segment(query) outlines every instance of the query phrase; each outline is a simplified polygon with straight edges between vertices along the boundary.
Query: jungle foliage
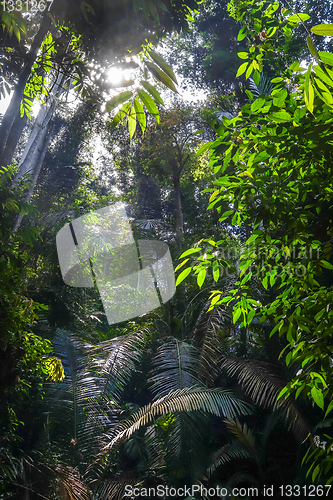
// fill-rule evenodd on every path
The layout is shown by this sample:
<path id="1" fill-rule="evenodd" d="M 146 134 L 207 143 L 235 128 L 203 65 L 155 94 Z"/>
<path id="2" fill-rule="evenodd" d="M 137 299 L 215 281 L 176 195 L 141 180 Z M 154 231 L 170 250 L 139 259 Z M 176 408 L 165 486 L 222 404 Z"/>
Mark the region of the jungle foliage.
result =
<path id="1" fill-rule="evenodd" d="M 0 383 L 0 499 L 126 499 L 126 485 L 139 488 L 199 486 L 225 488 L 230 498 L 236 498 L 233 488 L 257 488 L 261 496 L 265 485 L 273 485 L 276 499 L 282 496 L 281 485 L 327 487 L 333 482 L 332 461 L 332 241 L 332 120 L 333 54 L 328 50 L 333 28 L 329 21 L 330 8 L 326 3 L 321 10 L 309 1 L 308 10 L 265 0 L 206 2 L 154 0 L 70 2 L 55 1 L 50 10 L 36 13 L 1 10 L 1 93 L 14 89 L 12 104 L 2 119 L 0 197 L 2 209 L 0 216 Z M 172 300 L 146 315 L 110 327 L 97 289 L 67 287 L 60 274 L 55 242 L 57 231 L 77 217 L 118 201 L 126 201 L 135 239 L 159 239 L 169 244 L 177 279 L 177 291 Z M 202 65 L 206 75 L 199 79 L 213 90 L 206 109 L 174 101 L 163 111 L 162 84 L 175 94 L 176 75 L 154 46 L 168 32 L 186 31 L 192 21 L 195 33 L 188 50 L 187 68 Z M 211 71 L 231 32 L 231 59 L 240 63 L 221 85 Z M 134 69 L 139 75 L 110 89 L 105 73 L 111 65 Z M 32 173 L 20 175 L 22 160 L 20 141 L 31 145 Z M 74 110 L 59 101 L 71 85 L 84 101 Z M 49 131 L 43 158 L 35 155 L 38 123 Z M 39 98 L 43 111 L 22 134 L 32 103 Z M 95 153 L 97 140 L 103 144 L 104 168 L 98 168 Z M 234 80 L 240 77 L 241 95 L 235 94 Z M 223 113 L 222 103 L 231 103 L 229 114 Z M 290 62 L 306 52 L 304 63 Z M 60 92 L 52 95 L 61 74 Z M 202 40 L 200 30 L 206 33 L 209 43 Z M 45 119 L 52 104 L 54 116 Z M 198 50 L 193 39 L 204 42 Z"/>

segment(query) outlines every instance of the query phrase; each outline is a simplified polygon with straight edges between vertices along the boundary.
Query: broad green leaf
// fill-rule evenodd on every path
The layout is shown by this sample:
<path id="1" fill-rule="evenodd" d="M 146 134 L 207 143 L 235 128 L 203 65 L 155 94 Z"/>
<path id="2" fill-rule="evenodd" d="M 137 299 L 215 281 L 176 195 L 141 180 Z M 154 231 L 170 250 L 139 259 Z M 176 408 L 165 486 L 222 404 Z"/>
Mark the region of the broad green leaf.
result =
<path id="1" fill-rule="evenodd" d="M 320 24 L 311 28 L 311 31 L 315 34 L 323 36 L 333 36 L 333 24 Z"/>
<path id="2" fill-rule="evenodd" d="M 129 91 L 125 91 L 118 94 L 106 103 L 106 112 L 109 112 L 116 108 L 119 105 L 127 101 L 132 97 L 133 93 L 134 92 Z"/>
<path id="3" fill-rule="evenodd" d="M 207 271 L 206 272 L 206 268 L 204 268 L 200 270 L 197 277 L 197 283 L 199 287 L 200 288 L 201 288 L 205 280 Z"/>
<path id="4" fill-rule="evenodd" d="M 236 76 L 237 77 L 241 76 L 246 70 L 249 64 L 249 62 L 246 62 L 242 64 L 238 69 Z"/>
<path id="5" fill-rule="evenodd" d="M 248 59 L 249 53 L 245 52 L 240 52 L 236 54 L 238 55 L 238 57 L 242 59 Z"/>
<path id="6" fill-rule="evenodd" d="M 217 282 L 219 278 L 220 271 L 219 270 L 219 265 L 218 261 L 214 261 L 212 264 L 212 269 L 214 281 Z"/>
<path id="7" fill-rule="evenodd" d="M 191 267 L 184 269 L 180 275 L 178 277 L 176 281 L 176 286 L 178 286 L 190 273 L 192 269 L 192 267 Z"/>
<path id="8" fill-rule="evenodd" d="M 222 216 L 218 219 L 221 221 L 223 221 L 232 214 L 233 214 L 234 211 L 233 210 L 229 210 L 229 211 L 224 212 Z"/>
<path id="9" fill-rule="evenodd" d="M 138 89 L 138 95 L 141 100 L 146 107 L 149 113 L 152 114 L 158 123 L 159 123 L 159 113 L 157 107 L 155 103 L 148 93 L 141 89 Z"/>
<path id="10" fill-rule="evenodd" d="M 151 50 L 149 53 L 151 57 L 155 62 L 164 72 L 167 75 L 177 84 L 178 83 L 175 75 L 172 69 L 164 60 L 164 59 L 155 52 Z"/>
<path id="11" fill-rule="evenodd" d="M 246 37 L 248 30 L 246 26 L 243 26 L 239 32 L 237 37 L 238 41 L 241 41 Z"/>
<path id="12" fill-rule="evenodd" d="M 321 60 L 322 61 L 326 64 L 333 66 L 333 53 L 324 51 L 319 51 L 318 53 Z"/>
<path id="13" fill-rule="evenodd" d="M 273 113 L 267 116 L 269 117 L 269 118 L 276 122 L 282 122 L 291 121 L 292 119 L 291 115 L 287 112 L 285 111 L 281 111 Z"/>
<path id="14" fill-rule="evenodd" d="M 252 76 L 254 82 L 258 87 L 260 83 L 260 72 L 257 70 L 255 70 Z"/>
<path id="15" fill-rule="evenodd" d="M 132 138 L 135 132 L 136 128 L 136 112 L 134 107 L 132 105 L 128 113 L 128 126 L 130 138 Z"/>
<path id="16" fill-rule="evenodd" d="M 125 118 L 131 106 L 131 103 L 129 102 L 125 103 L 124 104 L 114 117 L 113 120 L 110 125 L 109 130 L 111 130 L 115 128 L 121 120 Z"/>
<path id="17" fill-rule="evenodd" d="M 246 79 L 248 79 L 251 75 L 254 67 L 253 62 L 249 65 L 249 66 L 246 71 Z"/>
<path id="18" fill-rule="evenodd" d="M 174 92 L 178 94 L 178 92 L 173 82 L 170 77 L 154 64 L 148 61 L 146 61 L 146 65 L 151 73 L 153 74 L 154 78 L 158 81 L 162 83 Z"/>
<path id="19" fill-rule="evenodd" d="M 238 320 L 240 317 L 242 312 L 241 307 L 237 307 L 239 308 L 233 310 L 233 323 L 235 324 Z"/>
<path id="20" fill-rule="evenodd" d="M 145 132 L 146 124 L 146 116 L 142 105 L 140 101 L 136 98 L 135 98 L 134 102 L 134 106 L 137 117 L 143 133 Z"/>
<path id="21" fill-rule="evenodd" d="M 324 399 L 322 391 L 314 386 L 311 390 L 311 395 L 316 404 L 322 409 L 324 408 Z"/>
<path id="22" fill-rule="evenodd" d="M 314 70 L 318 77 L 327 84 L 332 87 L 333 85 L 333 81 L 327 74 L 319 65 L 315 65 L 314 68 Z"/>
<path id="23" fill-rule="evenodd" d="M 202 145 L 196 153 L 196 156 L 200 156 L 202 154 L 206 151 L 210 149 L 213 143 L 211 142 L 212 141 L 208 142 Z"/>
<path id="24" fill-rule="evenodd" d="M 201 248 L 197 247 L 189 249 L 182 253 L 182 255 L 178 258 L 180 259 L 185 257 L 194 253 L 198 253 L 196 252 L 201 251 Z"/>
<path id="25" fill-rule="evenodd" d="M 155 87 L 148 82 L 144 80 L 143 80 L 140 82 L 145 89 L 151 94 L 155 101 L 162 105 L 164 105 L 164 103 L 159 93 Z"/>
<path id="26" fill-rule="evenodd" d="M 259 97 L 251 104 L 251 111 L 254 112 L 260 109 L 264 106 L 265 102 L 265 98 Z"/>
<path id="27" fill-rule="evenodd" d="M 303 13 L 297 13 L 292 15 L 288 18 L 288 22 L 297 23 L 303 22 L 308 20 L 311 17 L 307 14 Z"/>

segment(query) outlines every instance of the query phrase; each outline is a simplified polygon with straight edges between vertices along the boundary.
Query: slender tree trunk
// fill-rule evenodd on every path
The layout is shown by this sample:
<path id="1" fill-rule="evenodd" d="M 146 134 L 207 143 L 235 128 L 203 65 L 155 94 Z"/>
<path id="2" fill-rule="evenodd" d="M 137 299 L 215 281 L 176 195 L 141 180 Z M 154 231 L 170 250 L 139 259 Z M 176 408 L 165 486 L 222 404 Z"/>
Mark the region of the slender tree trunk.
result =
<path id="1" fill-rule="evenodd" d="M 43 163 L 46 153 L 48 147 L 52 136 L 52 130 L 50 127 L 46 127 L 41 135 L 41 138 L 39 146 L 36 151 L 37 160 L 34 169 L 31 185 L 28 192 L 25 197 L 25 202 L 29 203 L 35 186 L 37 182 Z M 13 229 L 14 234 L 18 230 L 20 226 L 24 216 L 24 214 L 19 214 L 16 219 Z"/>
<path id="2" fill-rule="evenodd" d="M 65 75 L 59 75 L 50 96 L 50 102 L 48 107 L 41 108 L 19 164 L 19 169 L 15 177 L 13 184 L 19 182 L 25 175 L 29 174 L 32 176 L 29 190 L 25 197 L 25 201 L 29 203 L 34 189 L 37 183 L 38 179 L 46 153 L 52 134 L 50 126 L 57 100 L 63 91 L 63 86 L 65 79 Z M 21 214 L 17 216 L 13 229 L 13 233 L 17 231 L 25 214 Z"/>
<path id="3" fill-rule="evenodd" d="M 12 126 L 11 132 L 7 140 L 5 148 L 3 154 L 1 158 L 1 165 L 6 166 L 10 164 L 14 155 L 14 153 L 25 126 L 27 122 L 27 117 L 25 114 L 22 118 L 19 114 L 16 118 Z"/>
<path id="4" fill-rule="evenodd" d="M 38 165 L 39 152 L 43 149 L 44 139 L 54 112 L 55 107 L 57 100 L 63 92 L 63 86 L 65 79 L 65 75 L 59 75 L 55 84 L 49 98 L 49 103 L 48 107 L 44 106 L 40 109 L 33 128 L 19 163 L 19 168 L 14 180 L 15 183 L 21 180 L 24 175 L 31 174 L 35 177 L 34 173 L 37 163 Z"/>
<path id="5" fill-rule="evenodd" d="M 176 242 L 178 251 L 180 252 L 182 243 L 183 235 L 183 216 L 181 200 L 180 179 L 180 175 L 176 166 L 173 169 L 173 182 L 174 186 L 175 204 L 175 208 L 176 230 Z"/>
<path id="6" fill-rule="evenodd" d="M 25 87 L 31 74 L 32 66 L 36 58 L 38 51 L 51 23 L 51 19 L 46 15 L 44 15 L 39 29 L 33 40 L 30 50 L 27 56 L 27 61 L 20 74 L 12 97 L 9 105 L 3 118 L 0 128 L 0 159 L 5 151 L 6 145 L 8 138 L 11 133 L 14 122 L 20 114 L 20 104 L 23 97 Z M 2 160 L 1 163 L 3 165 Z"/>

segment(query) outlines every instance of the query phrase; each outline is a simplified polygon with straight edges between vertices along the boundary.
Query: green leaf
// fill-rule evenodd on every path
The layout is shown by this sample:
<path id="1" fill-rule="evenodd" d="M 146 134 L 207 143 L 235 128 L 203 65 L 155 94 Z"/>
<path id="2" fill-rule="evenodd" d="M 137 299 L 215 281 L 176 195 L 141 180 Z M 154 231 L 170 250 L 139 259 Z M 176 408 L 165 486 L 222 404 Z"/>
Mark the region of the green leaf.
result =
<path id="1" fill-rule="evenodd" d="M 260 83 L 260 72 L 257 70 L 255 70 L 252 76 L 254 82 L 258 87 Z"/>
<path id="2" fill-rule="evenodd" d="M 190 273 L 192 269 L 192 267 L 191 267 L 184 269 L 180 275 L 178 277 L 176 281 L 176 286 L 178 286 Z"/>
<path id="3" fill-rule="evenodd" d="M 234 211 L 233 210 L 229 210 L 229 211 L 224 212 L 222 216 L 218 219 L 221 221 L 225 220 L 228 217 L 232 214 L 233 214 Z"/>
<path id="4" fill-rule="evenodd" d="M 238 55 L 238 57 L 242 59 L 248 59 L 249 53 L 245 52 L 240 52 L 236 54 Z"/>
<path id="5" fill-rule="evenodd" d="M 164 72 L 167 75 L 177 84 L 178 83 L 175 75 L 172 69 L 164 60 L 164 59 L 155 52 L 151 50 L 149 53 L 151 57 L 155 62 Z"/>
<path id="6" fill-rule="evenodd" d="M 136 128 L 136 112 L 134 107 L 132 105 L 128 113 L 128 126 L 130 138 L 132 138 L 135 132 Z"/>
<path id="7" fill-rule="evenodd" d="M 329 262 L 325 260 L 321 260 L 319 263 L 321 266 L 327 269 L 333 269 L 333 265 L 329 263 Z"/>
<path id="8" fill-rule="evenodd" d="M 314 386 L 311 390 L 311 395 L 316 404 L 322 409 L 324 408 L 324 399 L 322 391 Z"/>
<path id="9" fill-rule="evenodd" d="M 323 81 L 327 84 L 332 87 L 333 85 L 333 81 L 325 72 L 319 65 L 315 65 L 314 68 L 314 70 L 317 76 Z"/>
<path id="10" fill-rule="evenodd" d="M 109 130 L 111 130 L 115 128 L 121 120 L 125 118 L 129 109 L 130 109 L 131 105 L 131 103 L 127 101 L 117 113 L 113 119 L 113 120 L 110 125 Z"/>
<path id="11" fill-rule="evenodd" d="M 249 66 L 246 71 L 246 79 L 248 79 L 251 75 L 254 68 L 254 66 L 253 61 Z"/>
<path id="12" fill-rule="evenodd" d="M 196 156 L 200 156 L 202 154 L 206 151 L 210 149 L 212 144 L 214 143 L 212 142 L 208 142 L 204 144 L 203 144 L 196 153 Z"/>
<path id="13" fill-rule="evenodd" d="M 148 61 L 146 61 L 146 65 L 151 73 L 153 74 L 154 78 L 158 81 L 162 83 L 174 92 L 178 94 L 178 92 L 173 82 L 169 76 L 160 69 L 154 64 Z"/>
<path id="14" fill-rule="evenodd" d="M 233 313 L 233 323 L 235 324 L 238 320 L 240 317 L 242 312 L 241 307 L 239 307 L 235 310 L 234 308 Z"/>
<path id="15" fill-rule="evenodd" d="M 143 103 L 146 107 L 148 111 L 156 120 L 159 124 L 159 113 L 157 107 L 155 103 L 148 93 L 141 89 L 138 89 L 138 95 Z"/>
<path id="16" fill-rule="evenodd" d="M 269 117 L 269 118 L 276 122 L 282 122 L 291 121 L 292 119 L 291 115 L 287 112 L 285 111 L 281 111 L 273 113 L 267 116 Z"/>
<path id="17" fill-rule="evenodd" d="M 332 411 L 333 407 L 333 399 L 329 404 L 329 405 L 326 411 L 324 419 L 325 417 L 326 419 L 326 417 L 328 414 L 329 413 Z"/>
<path id="18" fill-rule="evenodd" d="M 202 250 L 200 249 L 202 248 L 197 247 L 189 249 L 182 253 L 182 255 L 178 258 L 180 259 L 197 252 Z"/>
<path id="19" fill-rule="evenodd" d="M 188 259 L 186 259 L 175 268 L 175 272 L 176 272 L 184 265 L 190 260 Z"/>
<path id="20" fill-rule="evenodd" d="M 320 24 L 311 28 L 311 31 L 315 34 L 323 36 L 333 36 L 333 24 Z"/>
<path id="21" fill-rule="evenodd" d="M 106 112 L 110 112 L 111 111 L 119 105 L 127 101 L 132 97 L 133 93 L 134 92 L 128 91 L 124 91 L 114 97 L 106 103 Z"/>
<path id="22" fill-rule="evenodd" d="M 201 288 L 205 280 L 207 271 L 206 272 L 206 268 L 204 268 L 200 270 L 197 277 L 197 283 L 199 287 L 200 288 Z"/>
<path id="23" fill-rule="evenodd" d="M 303 13 L 297 13 L 292 15 L 288 18 L 288 22 L 297 23 L 303 22 L 308 20 L 311 17 L 307 14 Z"/>
<path id="24" fill-rule="evenodd" d="M 236 76 L 237 77 L 241 76 L 246 70 L 249 64 L 249 62 L 246 62 L 242 64 L 238 69 Z"/>
<path id="25" fill-rule="evenodd" d="M 307 38 L 307 44 L 312 55 L 318 60 L 319 58 L 319 54 L 314 44 L 310 35 L 308 35 Z"/>
<path id="26" fill-rule="evenodd" d="M 218 261 L 214 261 L 212 264 L 212 268 L 213 276 L 214 281 L 217 282 L 219 278 L 220 271 L 219 270 L 219 265 Z"/>
<path id="27" fill-rule="evenodd" d="M 246 37 L 248 30 L 246 26 L 243 26 L 239 32 L 237 37 L 238 41 L 241 41 Z"/>
<path id="28" fill-rule="evenodd" d="M 142 105 L 140 101 L 136 98 L 135 98 L 134 102 L 134 106 L 136 114 L 137 117 L 143 133 L 145 132 L 146 124 L 146 116 Z"/>
<path id="29" fill-rule="evenodd" d="M 162 105 L 164 105 L 164 103 L 159 93 L 153 85 L 152 85 L 148 82 L 144 80 L 143 80 L 140 82 L 145 89 L 151 94 L 155 101 Z"/>
<path id="30" fill-rule="evenodd" d="M 251 104 L 251 111 L 254 112 L 260 109 L 264 106 L 265 102 L 265 98 L 259 97 Z"/>
<path id="31" fill-rule="evenodd" d="M 333 53 L 328 52 L 324 51 L 319 51 L 318 53 L 321 60 L 322 61 L 326 64 L 333 66 Z"/>

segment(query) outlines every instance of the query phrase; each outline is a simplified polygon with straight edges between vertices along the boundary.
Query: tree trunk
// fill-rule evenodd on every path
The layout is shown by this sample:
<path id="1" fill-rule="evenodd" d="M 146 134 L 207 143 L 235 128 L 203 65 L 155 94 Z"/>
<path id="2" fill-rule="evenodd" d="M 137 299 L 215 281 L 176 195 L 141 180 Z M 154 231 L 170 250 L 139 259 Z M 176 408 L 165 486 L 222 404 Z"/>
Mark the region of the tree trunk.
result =
<path id="1" fill-rule="evenodd" d="M 1 165 L 5 166 L 9 165 L 13 159 L 14 153 L 25 126 L 27 122 L 27 117 L 25 114 L 22 118 L 19 114 L 16 118 L 12 126 L 11 132 L 7 140 L 4 152 L 1 158 Z"/>
<path id="2" fill-rule="evenodd" d="M 177 172 L 175 172 L 176 168 L 174 168 L 173 181 L 174 186 L 175 204 L 175 208 L 176 230 L 176 239 L 177 249 L 180 253 L 182 244 L 183 232 L 183 216 L 181 200 L 180 179 L 180 174 Z"/>
<path id="3" fill-rule="evenodd" d="M 34 61 L 35 61 L 38 51 L 51 23 L 51 19 L 46 15 L 44 15 L 39 30 L 35 36 L 29 52 L 27 56 L 27 61 L 20 74 L 12 97 L 9 105 L 3 118 L 0 128 L 0 159 L 5 151 L 7 141 L 12 129 L 15 120 L 20 114 L 20 104 L 23 97 L 25 86 L 29 79 Z"/>
<path id="4" fill-rule="evenodd" d="M 37 182 L 51 137 L 52 133 L 50 129 L 50 123 L 53 115 L 57 100 L 63 91 L 63 85 L 66 78 L 64 75 L 59 75 L 50 96 L 50 102 L 48 107 L 41 108 L 26 146 L 19 164 L 19 169 L 14 179 L 13 184 L 19 182 L 25 175 L 30 174 L 32 177 L 30 181 L 30 187 L 28 192 L 25 197 L 25 201 L 29 202 Z M 17 231 L 25 214 L 21 214 L 17 216 L 13 229 L 13 233 Z"/>
<path id="5" fill-rule="evenodd" d="M 24 175 L 28 174 L 32 174 L 35 179 L 34 171 L 38 162 L 39 153 L 43 148 L 44 141 L 50 122 L 52 118 L 57 100 L 63 91 L 63 86 L 65 79 L 65 75 L 59 75 L 55 84 L 49 97 L 49 106 L 41 107 L 37 117 L 33 128 L 19 163 L 19 168 L 14 180 L 14 184 L 21 180 Z"/>
<path id="6" fill-rule="evenodd" d="M 39 145 L 36 149 L 35 157 L 36 157 L 33 174 L 30 187 L 28 192 L 25 197 L 25 202 L 29 203 L 35 186 L 37 182 L 43 163 L 46 153 L 48 147 L 52 136 L 52 129 L 49 127 L 45 127 L 40 137 Z M 16 219 L 14 225 L 13 230 L 14 234 L 19 228 L 23 219 L 24 214 L 19 214 Z"/>

